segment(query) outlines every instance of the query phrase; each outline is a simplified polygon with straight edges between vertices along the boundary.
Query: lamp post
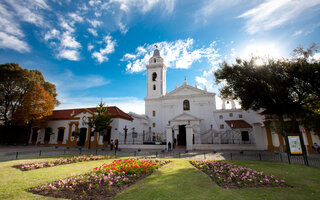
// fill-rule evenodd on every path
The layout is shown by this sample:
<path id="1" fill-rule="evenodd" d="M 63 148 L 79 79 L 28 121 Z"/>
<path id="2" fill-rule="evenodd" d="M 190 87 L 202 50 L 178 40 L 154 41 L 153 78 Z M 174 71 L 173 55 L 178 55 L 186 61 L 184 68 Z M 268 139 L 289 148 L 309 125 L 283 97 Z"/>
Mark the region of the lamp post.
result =
<path id="1" fill-rule="evenodd" d="M 214 134 L 212 128 L 213 130 L 213 125 L 211 123 L 210 128 L 212 136 L 212 145 L 214 142 Z"/>
<path id="2" fill-rule="evenodd" d="M 91 134 L 93 126 L 94 126 L 93 121 L 92 119 L 83 119 L 83 125 L 88 125 L 90 128 L 89 139 L 88 137 L 89 142 L 88 149 L 92 148 L 91 147 Z"/>

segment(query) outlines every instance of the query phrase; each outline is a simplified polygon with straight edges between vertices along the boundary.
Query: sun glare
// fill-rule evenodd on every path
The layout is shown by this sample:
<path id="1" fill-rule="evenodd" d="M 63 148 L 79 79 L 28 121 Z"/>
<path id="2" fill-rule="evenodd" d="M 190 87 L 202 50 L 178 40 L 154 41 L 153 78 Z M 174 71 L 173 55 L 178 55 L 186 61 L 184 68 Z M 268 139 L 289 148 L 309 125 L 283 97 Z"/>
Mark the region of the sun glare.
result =
<path id="1" fill-rule="evenodd" d="M 281 51 L 281 46 L 275 43 L 269 43 L 266 42 L 262 43 L 254 43 L 247 45 L 243 48 L 241 49 L 244 49 L 241 54 L 240 57 L 244 59 L 249 59 L 252 57 L 259 57 L 256 59 L 256 63 L 257 65 L 261 65 L 269 58 L 279 58 L 283 57 L 283 53 Z"/>

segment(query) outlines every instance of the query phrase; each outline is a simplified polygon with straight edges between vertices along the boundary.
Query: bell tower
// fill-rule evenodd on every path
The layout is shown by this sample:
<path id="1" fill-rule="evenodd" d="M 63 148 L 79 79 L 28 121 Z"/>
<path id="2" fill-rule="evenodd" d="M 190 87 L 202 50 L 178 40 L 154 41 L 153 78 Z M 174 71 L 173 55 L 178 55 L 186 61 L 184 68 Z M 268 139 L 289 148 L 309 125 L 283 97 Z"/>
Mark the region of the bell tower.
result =
<path id="1" fill-rule="evenodd" d="M 165 95 L 166 93 L 166 71 L 167 69 L 164 63 L 163 59 L 160 55 L 160 53 L 156 45 L 156 48 L 153 53 L 153 55 L 149 60 L 149 64 L 146 66 L 147 70 L 147 94 L 146 99 L 154 98 L 158 98 Z"/>

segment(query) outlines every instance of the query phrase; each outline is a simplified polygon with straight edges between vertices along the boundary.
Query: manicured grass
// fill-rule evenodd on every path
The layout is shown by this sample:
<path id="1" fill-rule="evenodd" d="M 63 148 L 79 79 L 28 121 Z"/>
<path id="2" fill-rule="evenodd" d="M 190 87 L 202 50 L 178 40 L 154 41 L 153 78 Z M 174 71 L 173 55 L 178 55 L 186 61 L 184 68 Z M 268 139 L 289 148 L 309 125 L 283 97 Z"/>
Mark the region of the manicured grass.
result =
<path id="1" fill-rule="evenodd" d="M 309 200 L 316 199 L 320 199 L 320 169 L 316 168 L 297 165 L 290 165 L 281 163 L 256 161 L 228 161 L 236 164 L 262 171 L 267 174 L 272 174 L 285 179 L 287 184 L 294 186 L 291 188 L 256 188 L 234 189 L 223 189 L 216 184 L 205 174 L 191 165 L 188 160 L 182 159 L 170 159 L 174 162 L 167 164 L 151 175 L 139 182 L 133 185 L 117 195 L 115 199 L 179 199 L 275 199 L 305 199 Z M 53 198 L 40 196 L 27 192 L 29 188 L 37 186 L 80 173 L 84 173 L 89 171 L 105 162 L 109 163 L 113 160 L 92 161 L 77 163 L 29 171 L 21 171 L 10 166 L 26 162 L 28 160 L 18 160 L 14 161 L 4 162 L 0 163 L 0 199 L 55 199 Z"/>
<path id="2" fill-rule="evenodd" d="M 11 166 L 15 165 L 22 164 L 29 160 L 21 160 L 5 162 L 0 163 L 0 199 L 53 199 L 55 198 L 45 197 L 27 192 L 29 188 L 45 184 L 56 180 L 62 178 L 66 178 L 76 174 L 83 173 L 87 172 L 93 169 L 94 167 L 99 166 L 104 163 L 112 162 L 112 158 L 111 160 L 104 160 L 83 162 L 46 168 L 28 171 L 22 171 Z M 48 159 L 40 159 L 43 160 L 50 160 Z"/>
<path id="3" fill-rule="evenodd" d="M 279 163 L 269 162 L 233 161 L 232 163 L 259 170 L 269 174 L 273 174 L 279 177 L 284 177 L 287 183 L 294 188 L 281 188 L 277 187 L 271 188 L 256 188 L 234 189 L 225 189 L 221 188 L 211 180 L 208 176 L 189 164 L 187 160 L 180 159 L 182 160 L 177 160 L 164 166 L 158 171 L 145 179 L 129 188 L 125 191 L 117 195 L 115 199 L 126 199 L 130 200 L 139 199 L 234 199 L 305 199 L 309 200 L 314 199 L 320 199 L 320 169 L 316 168 L 297 165 L 291 165 Z"/>

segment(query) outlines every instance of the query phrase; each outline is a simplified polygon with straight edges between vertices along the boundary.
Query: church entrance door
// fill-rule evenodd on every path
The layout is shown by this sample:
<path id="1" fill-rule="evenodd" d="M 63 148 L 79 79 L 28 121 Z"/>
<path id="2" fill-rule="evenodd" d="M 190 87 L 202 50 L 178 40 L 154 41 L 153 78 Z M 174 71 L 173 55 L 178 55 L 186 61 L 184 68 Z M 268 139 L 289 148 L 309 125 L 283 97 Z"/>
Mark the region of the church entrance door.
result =
<path id="1" fill-rule="evenodd" d="M 178 146 L 185 146 L 186 144 L 186 130 L 185 125 L 179 125 L 179 134 L 177 136 Z"/>
<path id="2" fill-rule="evenodd" d="M 78 143 L 79 146 L 84 146 L 86 138 L 87 130 L 87 128 L 81 128 L 80 131 L 80 135 Z"/>

